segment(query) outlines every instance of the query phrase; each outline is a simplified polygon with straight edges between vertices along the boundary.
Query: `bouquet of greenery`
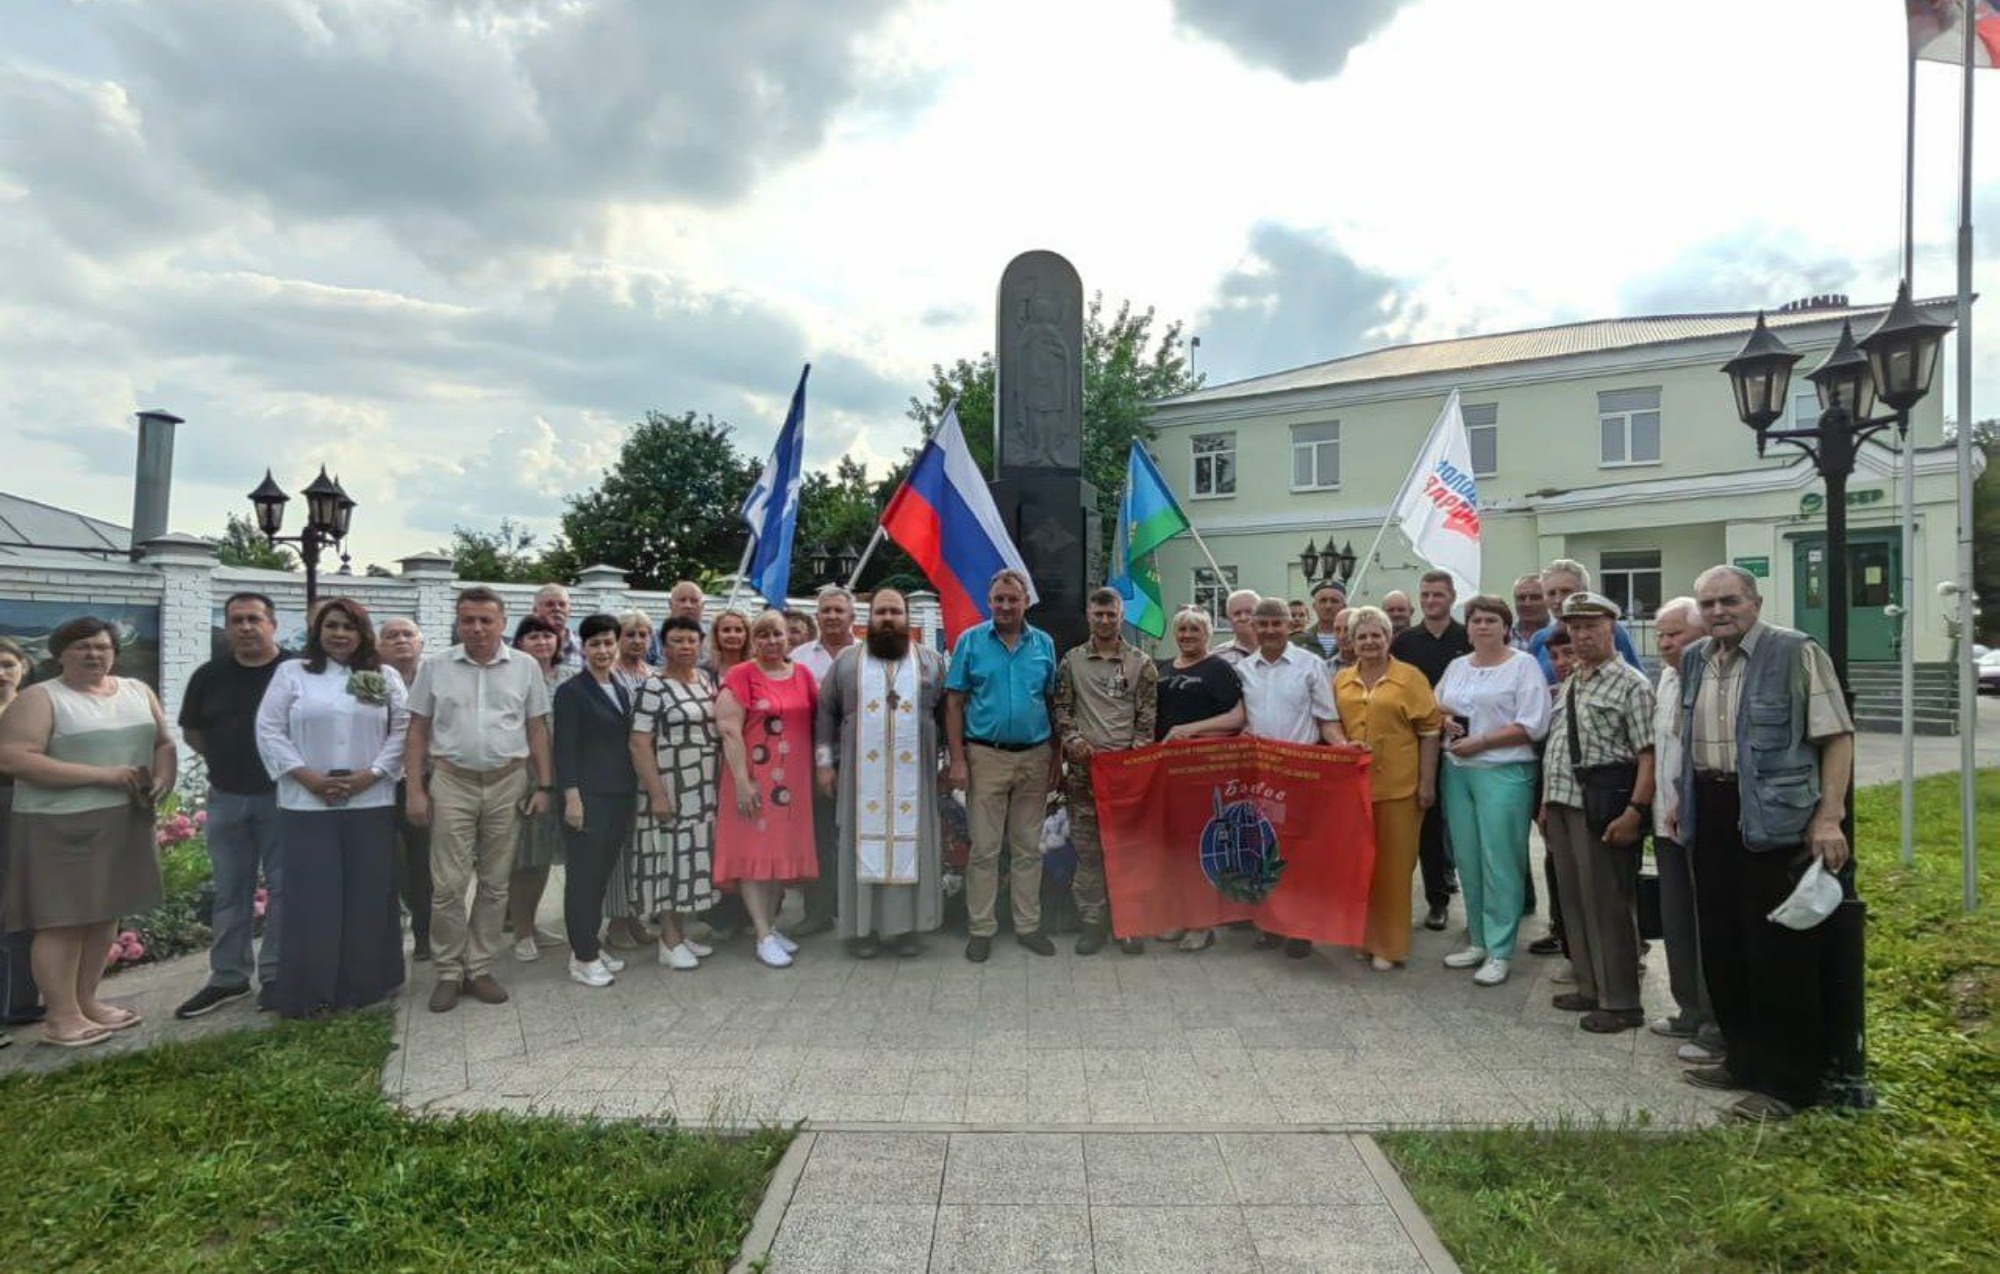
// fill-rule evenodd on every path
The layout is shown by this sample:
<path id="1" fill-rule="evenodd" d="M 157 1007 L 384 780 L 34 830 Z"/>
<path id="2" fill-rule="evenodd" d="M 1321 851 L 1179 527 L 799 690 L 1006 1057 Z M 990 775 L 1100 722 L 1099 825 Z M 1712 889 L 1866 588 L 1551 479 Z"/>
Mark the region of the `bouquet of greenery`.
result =
<path id="1" fill-rule="evenodd" d="M 355 671 L 350 673 L 346 686 L 347 692 L 361 703 L 372 706 L 384 706 L 389 700 L 386 680 L 379 671 Z"/>

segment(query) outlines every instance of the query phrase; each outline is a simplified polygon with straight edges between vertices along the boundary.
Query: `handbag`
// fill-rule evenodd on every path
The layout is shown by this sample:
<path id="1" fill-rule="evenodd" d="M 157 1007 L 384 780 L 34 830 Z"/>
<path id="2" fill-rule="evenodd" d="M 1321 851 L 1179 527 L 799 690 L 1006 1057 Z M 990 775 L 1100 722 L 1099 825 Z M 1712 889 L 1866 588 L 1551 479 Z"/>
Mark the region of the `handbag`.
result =
<path id="1" fill-rule="evenodd" d="M 1657 872 L 1649 872 L 1642 869 L 1637 876 L 1636 889 L 1636 917 L 1640 937 L 1645 940 L 1663 940 L 1665 936 L 1660 891 L 1660 879 Z"/>
<path id="2" fill-rule="evenodd" d="M 1591 834 L 1601 840 L 1607 827 L 1630 807 L 1637 780 L 1638 766 L 1637 761 L 1586 766 L 1579 764 L 1581 753 L 1574 688 L 1573 682 L 1564 712 L 1572 773 L 1582 793 L 1585 822 Z M 1641 810 L 1640 829 L 1642 840 L 1650 822 L 1650 812 Z"/>

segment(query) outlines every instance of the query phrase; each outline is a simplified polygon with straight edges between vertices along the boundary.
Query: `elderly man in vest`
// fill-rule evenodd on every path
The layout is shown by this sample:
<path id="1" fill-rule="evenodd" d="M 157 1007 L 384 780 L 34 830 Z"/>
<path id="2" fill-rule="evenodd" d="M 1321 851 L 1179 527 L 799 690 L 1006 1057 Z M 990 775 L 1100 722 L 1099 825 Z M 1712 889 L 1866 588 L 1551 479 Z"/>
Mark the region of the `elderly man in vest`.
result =
<path id="1" fill-rule="evenodd" d="M 1724 1064 L 1689 1070 L 1684 1077 L 1699 1087 L 1748 1091 L 1730 1113 L 1751 1121 L 1781 1120 L 1819 1099 L 1832 1051 L 1821 969 L 1828 949 L 1826 925 L 1795 931 L 1765 918 L 1790 894 L 1812 859 L 1837 873 L 1851 856 L 1842 824 L 1854 753 L 1853 724 L 1833 667 L 1823 650 L 1803 633 L 1763 622 L 1756 579 L 1736 566 L 1715 566 L 1698 577 L 1695 594 L 1707 638 L 1689 645 L 1680 656 L 1680 730 L 1684 745 L 1672 839 L 1691 848 L 1703 970 L 1727 1052 Z"/>

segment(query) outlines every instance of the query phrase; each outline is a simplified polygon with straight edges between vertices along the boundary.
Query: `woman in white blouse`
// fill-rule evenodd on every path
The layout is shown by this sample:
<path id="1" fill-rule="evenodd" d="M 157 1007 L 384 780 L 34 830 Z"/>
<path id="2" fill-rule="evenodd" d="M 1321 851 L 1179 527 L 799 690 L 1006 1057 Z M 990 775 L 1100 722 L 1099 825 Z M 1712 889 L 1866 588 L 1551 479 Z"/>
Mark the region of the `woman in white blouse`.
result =
<path id="1" fill-rule="evenodd" d="M 1536 659 L 1507 645 L 1513 621 L 1511 608 L 1499 597 L 1478 595 L 1465 602 L 1464 615 L 1473 651 L 1452 661 L 1436 689 L 1446 738 L 1441 800 L 1457 862 L 1467 918 L 1467 945 L 1444 959 L 1449 968 L 1476 968 L 1473 981 L 1485 987 L 1506 981 L 1525 899 L 1528 868 L 1528 829 L 1534 810 L 1537 766 L 1534 745 L 1548 730 L 1551 698 Z"/>
<path id="2" fill-rule="evenodd" d="M 403 751 L 408 719 L 406 686 L 394 668 L 381 664 L 366 607 L 346 597 L 324 602 L 313 616 L 302 659 L 280 664 L 260 705 L 255 733 L 261 758 L 277 784 L 278 828 L 289 898 L 285 944 L 274 998 L 276 1010 L 287 1017 L 316 1017 L 376 1003 L 395 991 L 404 980 L 397 912 L 394 860 L 394 795 L 403 771 Z"/>

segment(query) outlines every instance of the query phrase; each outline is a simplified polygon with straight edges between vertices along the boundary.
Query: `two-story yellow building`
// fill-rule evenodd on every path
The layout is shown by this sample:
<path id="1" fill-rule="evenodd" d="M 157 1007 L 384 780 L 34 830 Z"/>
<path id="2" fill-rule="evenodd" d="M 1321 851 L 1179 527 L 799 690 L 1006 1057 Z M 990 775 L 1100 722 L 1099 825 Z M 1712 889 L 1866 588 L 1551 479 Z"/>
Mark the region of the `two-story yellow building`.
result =
<path id="1" fill-rule="evenodd" d="M 1219 582 L 1187 536 L 1162 548 L 1158 565 L 1169 602 L 1197 601 L 1215 608 L 1231 586 L 1289 598 L 1307 593 L 1299 558 L 1308 541 L 1366 552 L 1449 392 L 1460 390 L 1482 507 L 1483 589 L 1506 595 L 1516 577 L 1560 556 L 1589 566 L 1598 589 L 1623 605 L 1641 630 L 1662 600 L 1688 591 L 1701 568 L 1732 561 L 1760 577 L 1767 617 L 1825 635 L 1827 570 L 1822 486 L 1809 461 L 1795 448 L 1774 443 L 1760 459 L 1752 431 L 1738 421 L 1723 364 L 1739 350 L 1756 315 L 1744 312 L 1609 319 L 1384 349 L 1210 388 L 1160 402 L 1151 420 L 1156 458 L 1226 577 Z M 1901 599 L 1899 458 L 1891 432 L 1866 446 L 1850 485 L 1851 651 L 1856 665 L 1897 660 L 1895 622 L 1884 610 Z M 1952 577 L 1956 518 L 1953 449 L 1943 441 L 1941 384 L 1915 410 L 1910 428 L 1916 449 L 1915 650 L 1920 662 L 1944 662 L 1951 645 L 1936 584 Z M 1797 303 L 1769 317 L 1770 326 L 1802 355 L 1784 428 L 1811 421 L 1818 411 L 1812 385 L 1804 377 L 1835 343 L 1845 319 L 1863 336 L 1887 309 L 1828 297 Z M 1424 565 L 1392 527 L 1374 561 L 1356 569 L 1365 598 L 1413 587 Z M 1928 302 L 1927 315 L 1949 321 L 1951 302 Z"/>

